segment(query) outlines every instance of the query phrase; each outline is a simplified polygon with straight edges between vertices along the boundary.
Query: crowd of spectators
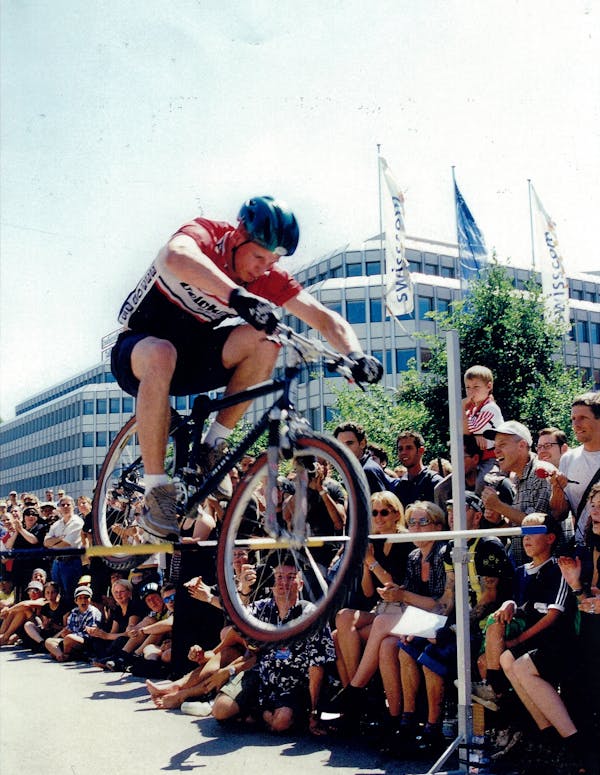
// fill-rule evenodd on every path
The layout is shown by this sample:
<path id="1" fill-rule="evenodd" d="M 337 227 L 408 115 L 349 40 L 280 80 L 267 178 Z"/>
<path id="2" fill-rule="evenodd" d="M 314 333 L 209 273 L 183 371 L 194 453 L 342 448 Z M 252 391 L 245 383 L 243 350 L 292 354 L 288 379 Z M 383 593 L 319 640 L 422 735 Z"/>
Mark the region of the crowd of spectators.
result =
<path id="1" fill-rule="evenodd" d="M 370 443 L 360 425 L 344 421 L 333 433 L 361 463 L 371 491 L 371 533 L 384 539 L 370 541 L 358 584 L 347 591 L 345 603 L 322 628 L 285 645 L 263 646 L 248 643 L 223 617 L 214 571 L 214 558 L 185 552 L 162 564 L 157 558 L 128 572 L 109 569 L 102 561 L 69 555 L 3 556 L 0 589 L 0 646 L 21 645 L 60 661 L 83 659 L 99 669 L 131 673 L 144 680 L 155 707 L 213 716 L 225 725 L 233 719 L 261 725 L 274 732 L 304 729 L 316 736 L 366 734 L 389 756 L 438 758 L 453 737 L 452 718 L 456 711 L 457 651 L 453 545 L 442 534 L 453 527 L 456 507 L 447 460 L 427 461 L 424 439 L 417 430 L 399 431 L 395 451 Z M 472 698 L 485 708 L 491 766 L 501 771 L 512 762 L 545 759 L 564 763 L 575 773 L 597 772 L 600 715 L 600 393 L 586 393 L 572 401 L 572 431 L 579 444 L 569 449 L 564 430 L 545 426 L 536 436 L 518 420 L 505 420 L 492 395 L 493 379 L 489 369 L 474 366 L 465 374 L 464 429 L 465 512 L 467 529 L 520 526 L 539 530 L 510 538 L 474 537 L 467 541 Z M 59 491 L 40 502 L 36 495 L 11 493 L 0 505 L 0 548 L 57 550 L 91 544 L 91 502 Z M 309 579 L 284 556 L 273 570 L 272 597 L 251 603 L 273 622 L 300 616 L 307 602 L 302 592 Z M 345 529 L 345 492 L 319 462 L 307 509 L 317 536 Z M 206 502 L 195 520 L 185 517 L 183 543 L 216 536 L 223 510 L 219 503 Z M 250 589 L 256 577 L 256 557 L 240 547 L 233 558 L 241 590 Z M 437 619 L 436 631 L 428 638 L 410 631 L 406 623 L 415 609 Z M 293 481 L 282 481 L 279 511 L 283 521 L 294 499 Z M 253 462 L 248 457 L 234 473 L 234 487 Z M 326 569 L 337 560 L 325 552 L 314 559 Z M 396 533 L 410 533 L 411 541 L 390 541 Z M 264 505 L 258 492 L 251 505 L 259 512 Z"/>

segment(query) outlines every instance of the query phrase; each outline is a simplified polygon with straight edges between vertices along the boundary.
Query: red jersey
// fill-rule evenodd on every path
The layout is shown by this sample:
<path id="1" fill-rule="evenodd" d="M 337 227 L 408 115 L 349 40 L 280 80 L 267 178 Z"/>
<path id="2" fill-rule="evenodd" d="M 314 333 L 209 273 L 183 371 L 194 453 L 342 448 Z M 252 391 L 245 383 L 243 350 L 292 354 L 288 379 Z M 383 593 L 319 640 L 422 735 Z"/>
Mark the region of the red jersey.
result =
<path id="1" fill-rule="evenodd" d="M 229 317 L 236 317 L 237 313 L 228 306 L 228 300 L 209 293 L 180 280 L 166 266 L 168 247 L 164 246 L 150 267 L 124 302 L 119 313 L 119 322 L 129 329 L 167 338 L 172 334 L 187 336 L 199 324 L 215 325 Z M 185 234 L 194 240 L 204 255 L 211 259 L 220 270 L 233 279 L 231 264 L 235 227 L 227 223 L 198 218 L 180 227 L 176 233 Z M 285 271 L 276 265 L 256 280 L 245 285 L 248 291 L 264 298 L 281 307 L 302 290 L 302 286 Z"/>

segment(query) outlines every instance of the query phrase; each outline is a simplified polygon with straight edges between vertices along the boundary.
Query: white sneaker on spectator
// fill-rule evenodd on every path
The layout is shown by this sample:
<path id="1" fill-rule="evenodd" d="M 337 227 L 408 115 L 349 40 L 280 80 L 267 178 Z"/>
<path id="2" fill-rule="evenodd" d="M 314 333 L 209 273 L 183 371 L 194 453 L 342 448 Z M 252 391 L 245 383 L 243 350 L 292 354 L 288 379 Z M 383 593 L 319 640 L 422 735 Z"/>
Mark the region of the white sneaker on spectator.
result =
<path id="1" fill-rule="evenodd" d="M 206 717 L 210 715 L 212 711 L 212 702 L 202 701 L 184 701 L 180 707 L 182 713 L 198 717 Z"/>

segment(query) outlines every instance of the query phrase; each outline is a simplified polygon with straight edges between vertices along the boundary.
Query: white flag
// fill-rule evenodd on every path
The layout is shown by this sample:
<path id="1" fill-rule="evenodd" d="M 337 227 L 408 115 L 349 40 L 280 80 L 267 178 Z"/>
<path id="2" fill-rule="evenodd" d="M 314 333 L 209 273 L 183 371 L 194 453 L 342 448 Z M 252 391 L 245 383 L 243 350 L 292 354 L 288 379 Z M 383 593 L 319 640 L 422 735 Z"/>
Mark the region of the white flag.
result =
<path id="1" fill-rule="evenodd" d="M 548 321 L 559 325 L 566 330 L 570 328 L 568 282 L 558 241 L 555 224 L 545 210 L 532 184 L 531 187 L 535 206 L 535 213 L 536 253 L 539 258 L 539 266 L 541 274 L 542 290 L 545 300 L 545 316 Z"/>
<path id="2" fill-rule="evenodd" d="M 393 178 L 385 159 L 379 156 L 380 171 L 386 181 L 389 196 L 383 195 L 383 209 L 386 240 L 386 304 L 391 313 L 395 315 L 401 315 L 410 314 L 414 308 L 414 296 L 412 282 L 405 253 L 404 197 Z"/>

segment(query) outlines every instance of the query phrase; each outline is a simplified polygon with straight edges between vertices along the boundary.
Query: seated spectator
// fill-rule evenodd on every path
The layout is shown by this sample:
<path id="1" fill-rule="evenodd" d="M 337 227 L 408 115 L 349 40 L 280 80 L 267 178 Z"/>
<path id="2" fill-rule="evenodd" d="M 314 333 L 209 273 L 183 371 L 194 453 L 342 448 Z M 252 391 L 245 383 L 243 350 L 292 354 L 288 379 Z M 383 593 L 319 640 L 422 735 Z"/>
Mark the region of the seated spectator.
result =
<path id="1" fill-rule="evenodd" d="M 133 653 L 141 657 L 135 664 L 134 673 L 142 676 L 155 673 L 152 664 L 159 662 L 154 668 L 168 665 L 171 660 L 171 636 L 173 628 L 173 617 L 175 605 L 176 588 L 174 584 L 168 583 L 161 588 L 161 594 L 167 615 L 149 624 L 145 624 L 137 629 L 137 634 L 145 638 Z"/>
<path id="2" fill-rule="evenodd" d="M 398 637 L 393 635 L 390 642 L 386 641 L 399 621 L 407 604 L 430 611 L 437 612 L 446 586 L 446 577 L 443 560 L 444 542 L 431 540 L 419 541 L 418 534 L 445 530 L 445 518 L 441 509 L 431 502 L 417 501 L 406 509 L 406 524 L 410 533 L 415 532 L 414 544 L 416 548 L 409 553 L 406 574 L 402 585 L 392 581 L 384 581 L 377 591 L 383 602 L 389 607 L 373 619 L 363 655 L 354 674 L 340 696 L 340 706 L 343 714 L 342 731 L 351 732 L 358 729 L 361 714 L 365 705 L 365 689 L 379 667 L 383 679 L 390 718 L 390 735 L 394 732 L 400 721 L 401 699 L 400 676 L 398 668 Z M 382 660 L 382 646 L 386 657 Z"/>
<path id="3" fill-rule="evenodd" d="M 525 525 L 545 525 L 547 530 L 545 534 L 523 535 L 523 546 L 531 561 L 517 570 L 516 580 L 522 594 L 515 600 L 506 601 L 493 616 L 486 634 L 486 650 L 487 680 L 497 692 L 504 692 L 500 671 L 496 669 L 496 654 L 500 651 L 499 664 L 512 687 L 538 727 L 541 739 L 549 746 L 555 745 L 560 737 L 569 755 L 577 760 L 577 772 L 585 772 L 585 768 L 580 768 L 583 741 L 555 687 L 568 676 L 572 669 L 571 659 L 566 658 L 575 652 L 575 600 L 551 552 L 561 529 L 551 518 L 543 514 L 531 514 L 523 520 Z M 516 730 L 515 735 L 522 736 L 521 730 Z"/>
<path id="4" fill-rule="evenodd" d="M 238 717 L 247 718 L 249 714 L 259 713 L 269 729 L 274 732 L 283 732 L 309 718 L 309 730 L 319 735 L 319 698 L 324 679 L 325 666 L 335 660 L 335 654 L 329 626 L 285 645 L 267 645 L 258 652 L 247 652 L 229 665 L 230 679 L 217 694 L 212 711 L 214 717 L 221 721 Z M 292 559 L 288 562 L 284 556 L 274 571 L 272 598 L 256 601 L 249 606 L 252 614 L 268 621 L 288 620 L 298 617 L 311 603 L 299 599 L 303 579 Z"/>
<path id="5" fill-rule="evenodd" d="M 45 644 L 46 649 L 56 661 L 63 662 L 86 656 L 90 636 L 87 631 L 87 627 L 100 625 L 102 617 L 101 612 L 92 603 L 92 591 L 90 587 L 80 586 L 76 588 L 74 597 L 76 605 L 68 615 L 67 624 L 54 636 L 46 639 Z"/>
<path id="6" fill-rule="evenodd" d="M 233 661 L 243 657 L 246 651 L 246 643 L 232 627 L 226 627 L 223 633 L 223 638 L 213 650 L 205 651 L 199 646 L 192 646 L 187 658 L 191 661 L 197 663 L 198 667 L 177 680 L 158 685 L 149 679 L 146 682 L 146 686 L 156 707 L 163 709 L 179 708 L 185 702 L 192 700 L 208 699 L 221 689 L 234 673 L 228 668 Z"/>
<path id="7" fill-rule="evenodd" d="M 44 602 L 44 589 L 42 584 L 37 581 L 31 581 L 27 587 L 26 592 L 29 598 L 16 603 L 9 607 L 2 610 L 0 614 L 2 621 L 0 628 L 0 646 L 13 645 L 21 640 L 21 631 L 26 621 L 37 616 Z"/>
<path id="8" fill-rule="evenodd" d="M 574 679 L 567 687 L 561 687 L 561 693 L 577 726 L 586 735 L 588 743 L 587 748 L 591 748 L 590 742 L 597 739 L 597 728 L 594 728 L 594 719 L 600 718 L 600 672 L 598 668 L 598 656 L 600 650 L 600 482 L 592 486 L 589 496 L 589 520 L 584 534 L 586 548 L 591 551 L 593 571 L 591 578 L 586 578 L 581 560 L 578 556 L 572 557 L 561 556 L 558 563 L 562 573 L 578 601 L 580 621 L 580 632 L 577 646 Z"/>
<path id="9" fill-rule="evenodd" d="M 95 658 L 93 664 L 104 669 L 107 661 L 117 655 L 128 640 L 127 630 L 137 624 L 144 617 L 144 606 L 137 600 L 133 599 L 131 583 L 124 579 L 118 579 L 112 584 L 111 592 L 116 604 L 108 623 L 110 629 L 106 630 L 97 625 L 87 626 L 86 631 L 90 637 L 89 646 Z"/>
<path id="10" fill-rule="evenodd" d="M 404 709 L 399 729 L 396 753 L 407 753 L 415 751 L 417 697 L 423 671 L 427 700 L 427 721 L 418 747 L 425 752 L 435 754 L 443 749 L 445 744 L 441 728 L 443 705 L 447 682 L 456 676 L 456 640 L 453 628 L 455 605 L 455 576 L 452 554 L 454 545 L 452 540 L 443 550 L 446 585 L 444 592 L 437 602 L 437 611 L 449 617 L 447 625 L 436 633 L 435 642 L 430 642 L 423 638 L 401 637 L 399 656 Z M 477 655 L 481 646 L 485 621 L 495 607 L 506 599 L 511 587 L 512 567 L 500 541 L 493 537 L 467 539 L 468 559 L 467 565 L 469 596 L 470 642 L 473 655 Z M 473 492 L 465 492 L 466 530 L 477 529 L 483 514 L 483 503 Z M 454 528 L 454 510 L 451 501 L 448 506 L 450 530 Z"/>
<path id="11" fill-rule="evenodd" d="M 361 586 L 363 609 L 343 608 L 336 615 L 336 629 L 333 634 L 336 647 L 338 671 L 342 683 L 345 687 L 357 671 L 364 645 L 367 641 L 373 622 L 378 613 L 382 613 L 391 606 L 381 600 L 376 589 L 390 582 L 399 584 L 403 581 L 406 571 L 408 554 L 415 547 L 409 543 L 397 543 L 387 540 L 369 542 L 362 568 Z M 406 531 L 403 506 L 392 492 L 383 491 L 371 495 L 371 521 L 373 534 L 388 535 Z"/>
<path id="12" fill-rule="evenodd" d="M 65 602 L 61 600 L 59 587 L 54 581 L 48 581 L 44 586 L 44 598 L 45 602 L 42 606 L 37 617 L 27 620 L 24 625 L 24 632 L 33 651 L 40 652 L 44 650 L 44 643 L 46 639 L 55 636 L 65 626 L 69 608 Z"/>
<path id="13" fill-rule="evenodd" d="M 0 579 L 0 615 L 3 610 L 13 605 L 15 601 L 15 596 L 13 582 L 9 579 L 4 577 Z"/>

